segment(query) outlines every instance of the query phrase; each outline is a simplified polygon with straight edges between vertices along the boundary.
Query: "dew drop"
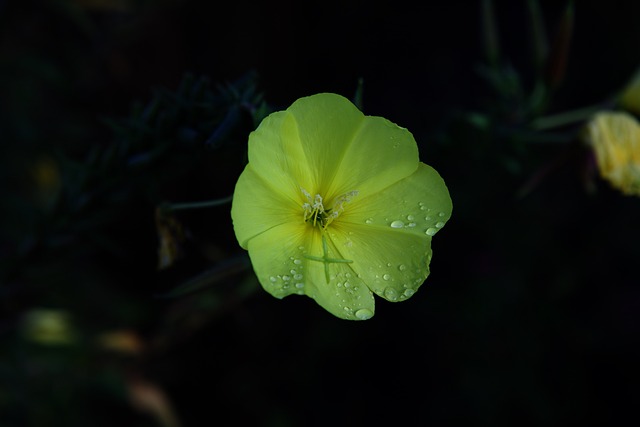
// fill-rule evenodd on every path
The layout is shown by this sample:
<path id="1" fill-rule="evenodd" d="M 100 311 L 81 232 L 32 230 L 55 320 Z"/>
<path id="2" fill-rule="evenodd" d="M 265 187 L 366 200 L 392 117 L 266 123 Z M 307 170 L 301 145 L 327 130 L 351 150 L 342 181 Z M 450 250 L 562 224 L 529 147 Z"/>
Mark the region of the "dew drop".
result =
<path id="1" fill-rule="evenodd" d="M 412 289 L 405 289 L 404 294 L 405 297 L 410 297 L 416 292 Z"/>
<path id="2" fill-rule="evenodd" d="M 276 277 L 272 276 L 268 279 L 272 282 L 276 282 L 277 281 Z"/>
<path id="3" fill-rule="evenodd" d="M 421 208 L 420 209 L 424 211 L 428 210 L 429 209 L 425 206 L 423 205 L 419 207 Z"/>
<path id="4" fill-rule="evenodd" d="M 290 280 L 290 276 L 286 275 L 282 276 L 282 278 L 284 281 L 288 281 Z"/>
<path id="5" fill-rule="evenodd" d="M 386 287 L 388 288 L 385 288 L 384 293 L 385 298 L 386 298 L 391 301 L 396 301 L 398 298 L 398 293 L 396 289 L 390 287 Z"/>
<path id="6" fill-rule="evenodd" d="M 361 320 L 367 320 L 373 317 L 373 312 L 368 309 L 364 308 L 356 311 L 355 314 L 356 317 Z"/>
<path id="7" fill-rule="evenodd" d="M 388 280 L 390 279 L 390 275 L 388 274 L 384 274 L 383 277 L 384 280 Z"/>
<path id="8" fill-rule="evenodd" d="M 390 224 L 391 228 L 401 228 L 405 225 L 404 224 L 403 222 L 399 220 L 395 220 Z"/>
<path id="9" fill-rule="evenodd" d="M 440 228 L 442 228 L 445 224 L 446 223 L 439 221 L 441 222 L 437 222 L 435 225 L 435 227 Z"/>
<path id="10" fill-rule="evenodd" d="M 366 225 L 367 224 L 371 224 L 373 223 L 373 219 L 371 218 L 369 218 L 365 220 Z"/>
<path id="11" fill-rule="evenodd" d="M 402 264 L 401 263 L 398 267 L 398 268 L 400 271 L 404 271 L 406 270 L 406 266 Z"/>
<path id="12" fill-rule="evenodd" d="M 294 259 L 294 264 L 299 265 L 303 262 L 299 259 Z"/>
<path id="13" fill-rule="evenodd" d="M 434 236 L 437 232 L 438 230 L 435 228 L 428 228 L 425 233 L 430 236 Z"/>
<path id="14" fill-rule="evenodd" d="M 300 289 L 304 288 L 304 283 L 296 283 L 295 286 L 296 288 Z"/>
<path id="15" fill-rule="evenodd" d="M 412 215 L 407 215 L 407 220 L 411 221 L 414 220 L 414 216 Z"/>
<path id="16" fill-rule="evenodd" d="M 303 278 L 303 275 L 301 274 L 295 274 L 294 277 L 295 280 L 299 280 Z"/>
<path id="17" fill-rule="evenodd" d="M 412 228 L 416 226 L 416 223 L 414 222 L 412 222 L 408 224 L 407 227 Z"/>
<path id="18" fill-rule="evenodd" d="M 445 212 L 441 212 L 437 215 L 439 215 L 439 217 L 443 217 L 447 214 L 443 213 Z"/>

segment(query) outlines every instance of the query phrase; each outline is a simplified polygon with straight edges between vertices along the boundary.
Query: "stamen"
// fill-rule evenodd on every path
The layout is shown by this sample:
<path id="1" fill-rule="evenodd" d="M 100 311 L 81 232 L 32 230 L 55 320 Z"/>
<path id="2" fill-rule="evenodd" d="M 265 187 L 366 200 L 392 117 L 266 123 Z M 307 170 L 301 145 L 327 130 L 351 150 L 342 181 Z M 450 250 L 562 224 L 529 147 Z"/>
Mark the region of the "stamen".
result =
<path id="1" fill-rule="evenodd" d="M 308 201 L 302 204 L 303 212 L 303 220 L 306 222 L 311 222 L 314 227 L 318 225 L 324 230 L 326 230 L 329 224 L 339 216 L 344 210 L 344 205 L 352 200 L 352 198 L 359 194 L 357 190 L 348 192 L 335 198 L 332 209 L 324 209 L 324 204 L 323 197 L 319 194 L 317 194 L 312 198 L 311 194 L 300 186 L 300 190 L 307 200 Z"/>

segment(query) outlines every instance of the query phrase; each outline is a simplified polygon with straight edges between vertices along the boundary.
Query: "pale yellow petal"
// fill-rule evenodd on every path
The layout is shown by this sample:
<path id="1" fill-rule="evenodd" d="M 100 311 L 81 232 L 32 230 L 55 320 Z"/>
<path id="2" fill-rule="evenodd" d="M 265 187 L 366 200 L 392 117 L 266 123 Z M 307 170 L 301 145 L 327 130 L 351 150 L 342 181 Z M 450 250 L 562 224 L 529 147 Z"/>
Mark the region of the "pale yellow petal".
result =
<path id="1" fill-rule="evenodd" d="M 391 301 L 400 301 L 411 296 L 428 276 L 431 257 L 431 239 L 446 223 L 451 216 L 452 206 L 448 191 L 442 179 L 434 169 L 422 162 L 415 173 L 391 186 L 371 196 L 358 200 L 354 199 L 339 218 L 332 223 L 328 232 L 335 244 L 340 257 L 354 260 L 351 267 L 375 293 Z"/>
<path id="2" fill-rule="evenodd" d="M 413 234 L 422 237 L 430 237 L 436 234 L 445 224 L 451 216 L 452 208 L 452 202 L 447 188 L 441 176 L 430 166 L 420 162 L 418 169 L 414 173 L 379 192 L 366 197 L 355 197 L 344 210 L 340 217 L 332 225 L 339 223 L 342 227 L 346 224 L 364 225 L 369 229 L 375 229 L 397 233 Z"/>
<path id="3" fill-rule="evenodd" d="M 360 198 L 367 197 L 412 174 L 418 168 L 419 160 L 417 145 L 413 136 L 409 131 L 383 118 L 367 116 L 359 130 L 345 151 L 335 175 L 329 187 L 328 194 L 336 196 L 352 191 L 357 191 Z"/>
<path id="4" fill-rule="evenodd" d="M 266 181 L 255 173 L 251 163 L 245 169 L 236 183 L 231 211 L 231 215 L 236 236 L 241 246 L 246 249 L 250 239 L 272 228 L 284 223 L 304 224 L 302 207 L 299 202 L 288 197 L 280 191 L 275 190 L 272 183 Z"/>
<path id="5" fill-rule="evenodd" d="M 350 267 L 353 271 L 373 292 L 390 301 L 402 301 L 412 296 L 429 275 L 430 269 L 429 265 L 432 257 L 431 244 L 431 237 L 425 235 L 421 236 L 390 229 L 378 229 L 361 225 L 350 224 L 346 226 L 334 227 L 329 233 L 341 257 L 354 260 Z"/>
<path id="6" fill-rule="evenodd" d="M 307 161 L 307 167 L 315 185 L 307 189 L 311 192 L 328 196 L 328 189 L 342 163 L 345 154 L 364 121 L 364 115 L 347 99 L 339 95 L 328 93 L 323 93 L 302 98 L 293 103 L 287 110 L 294 118 L 296 124 L 299 142 Z"/>
<path id="7" fill-rule="evenodd" d="M 257 278 L 265 290 L 277 298 L 282 298 L 291 294 L 306 295 L 314 299 L 318 304 L 337 317 L 352 320 L 366 320 L 374 315 L 374 300 L 371 291 L 353 271 L 350 263 L 330 261 L 338 255 L 330 240 L 324 247 L 319 229 L 307 225 L 282 224 L 259 235 L 249 241 L 248 250 Z M 326 254 L 329 262 L 318 261 Z"/>
<path id="8" fill-rule="evenodd" d="M 270 184 L 272 189 L 288 198 L 294 199 L 299 204 L 305 202 L 301 187 L 312 193 L 316 185 L 298 135 L 298 126 L 292 114 L 287 111 L 273 113 L 263 120 L 257 129 L 249 135 L 248 152 L 249 164 L 257 175 Z"/>

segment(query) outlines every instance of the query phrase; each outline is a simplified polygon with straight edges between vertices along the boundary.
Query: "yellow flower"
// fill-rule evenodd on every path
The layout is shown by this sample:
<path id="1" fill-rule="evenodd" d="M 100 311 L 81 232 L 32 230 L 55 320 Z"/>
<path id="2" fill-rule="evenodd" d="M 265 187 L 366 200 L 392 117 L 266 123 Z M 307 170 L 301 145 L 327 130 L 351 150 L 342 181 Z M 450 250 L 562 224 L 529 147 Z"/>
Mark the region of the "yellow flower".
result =
<path id="1" fill-rule="evenodd" d="M 432 236 L 442 228 L 451 215 L 452 203 L 444 181 L 433 168 L 419 161 L 417 145 L 411 133 L 383 118 L 363 115 L 350 101 L 338 95 L 325 93 L 298 99 L 285 111 L 276 112 L 267 117 L 249 137 L 249 162 L 236 185 L 231 213 L 236 236 L 241 246 L 248 250 L 257 278 L 266 291 L 279 299 L 292 294 L 307 295 L 337 317 L 354 320 L 366 320 L 374 315 L 374 293 L 388 301 L 402 301 L 412 296 L 429 274 Z"/>
<path id="2" fill-rule="evenodd" d="M 587 137 L 594 150 L 600 175 L 611 183 L 611 185 L 628 195 L 640 195 L 640 126 L 634 117 L 625 112 L 602 112 L 595 115 L 589 122 L 587 126 Z"/>

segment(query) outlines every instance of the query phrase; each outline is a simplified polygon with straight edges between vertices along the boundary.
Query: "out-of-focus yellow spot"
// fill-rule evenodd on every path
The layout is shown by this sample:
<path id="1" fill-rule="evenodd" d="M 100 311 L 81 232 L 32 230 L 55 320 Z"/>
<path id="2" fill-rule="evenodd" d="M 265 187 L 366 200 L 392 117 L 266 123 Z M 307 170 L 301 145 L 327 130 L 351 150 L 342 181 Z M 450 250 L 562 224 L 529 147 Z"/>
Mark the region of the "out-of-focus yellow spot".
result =
<path id="1" fill-rule="evenodd" d="M 157 208 L 155 216 L 159 243 L 158 254 L 158 269 L 163 269 L 173 265 L 176 260 L 180 258 L 183 254 L 182 246 L 186 239 L 186 234 L 182 225 L 175 217 L 161 208 Z"/>
<path id="2" fill-rule="evenodd" d="M 634 117 L 624 112 L 602 112 L 595 115 L 587 124 L 587 139 L 593 148 L 601 177 L 610 182 L 611 185 L 627 195 L 640 195 L 640 125 Z"/>
<path id="3" fill-rule="evenodd" d="M 101 348 L 119 353 L 137 355 L 141 353 L 144 347 L 143 343 L 139 337 L 135 332 L 128 330 L 118 330 L 109 332 L 101 334 L 98 338 L 98 344 Z"/>
<path id="4" fill-rule="evenodd" d="M 75 334 L 71 322 L 70 315 L 64 310 L 38 308 L 28 311 L 24 316 L 22 320 L 22 330 L 24 338 L 29 341 L 44 345 L 67 345 L 73 343 L 75 339 Z"/>
<path id="5" fill-rule="evenodd" d="M 34 185 L 34 192 L 37 203 L 43 207 L 49 206 L 52 202 L 56 198 L 61 187 L 61 177 L 59 168 L 57 162 L 50 157 L 45 156 L 38 159 L 32 166 L 30 172 L 31 178 Z"/>

